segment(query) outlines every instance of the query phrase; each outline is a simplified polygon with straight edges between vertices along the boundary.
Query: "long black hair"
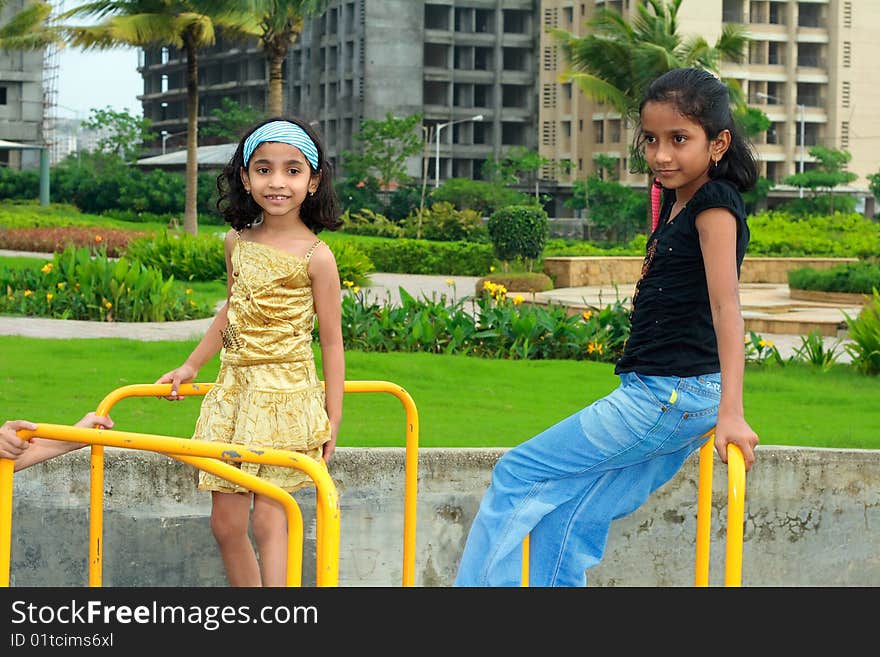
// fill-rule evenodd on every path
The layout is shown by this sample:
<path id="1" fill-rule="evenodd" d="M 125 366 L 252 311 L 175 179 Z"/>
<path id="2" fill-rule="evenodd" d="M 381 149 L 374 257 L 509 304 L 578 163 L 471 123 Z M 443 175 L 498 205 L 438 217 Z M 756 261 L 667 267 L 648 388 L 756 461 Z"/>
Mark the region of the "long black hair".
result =
<path id="1" fill-rule="evenodd" d="M 669 103 L 682 115 L 700 124 L 709 140 L 715 139 L 722 130 L 729 130 L 731 137 L 730 145 L 717 166 L 710 166 L 708 173 L 711 179 L 723 178 L 729 180 L 741 191 L 747 191 L 755 185 L 758 177 L 758 165 L 754 149 L 731 111 L 729 90 L 725 83 L 706 70 L 695 68 L 677 68 L 669 71 L 654 80 L 648 87 L 639 108 L 639 114 L 646 103 L 651 102 Z M 640 126 L 634 137 L 635 168 L 644 162 L 644 135 Z"/>
<path id="2" fill-rule="evenodd" d="M 241 169 L 245 168 L 243 154 L 245 141 L 253 132 L 264 124 L 276 121 L 286 121 L 297 125 L 303 129 L 316 146 L 318 153 L 318 169 L 313 169 L 309 163 L 312 176 L 320 175 L 320 181 L 314 195 L 307 195 L 300 208 L 300 217 L 306 226 L 316 234 L 324 229 L 337 230 L 342 224 L 340 217 L 339 202 L 333 185 L 334 175 L 332 165 L 325 157 L 325 149 L 319 135 L 309 123 L 294 117 L 270 117 L 251 127 L 242 137 L 232 157 L 217 178 L 218 198 L 216 204 L 218 211 L 234 229 L 241 230 L 252 225 L 261 215 L 262 209 L 245 190 L 240 173 Z"/>

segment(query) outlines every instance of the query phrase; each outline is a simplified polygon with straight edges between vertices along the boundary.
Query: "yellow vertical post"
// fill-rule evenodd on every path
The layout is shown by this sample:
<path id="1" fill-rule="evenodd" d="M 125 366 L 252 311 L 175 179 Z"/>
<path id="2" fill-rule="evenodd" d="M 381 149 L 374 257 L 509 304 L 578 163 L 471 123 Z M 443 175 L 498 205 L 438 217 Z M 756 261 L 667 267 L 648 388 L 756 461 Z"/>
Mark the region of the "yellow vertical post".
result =
<path id="1" fill-rule="evenodd" d="M 529 587 L 529 564 L 530 556 L 529 552 L 530 546 L 530 536 L 527 534 L 523 541 L 522 556 L 522 568 L 521 587 Z"/>
<path id="2" fill-rule="evenodd" d="M 731 444 L 728 448 L 728 510 L 725 569 L 725 585 L 731 587 L 741 587 L 744 523 L 745 485 L 745 469 L 744 458 L 739 448 Z"/>
<path id="3" fill-rule="evenodd" d="M 8 587 L 10 575 L 11 547 L 12 503 L 14 461 L 10 459 L 0 458 L 0 587 Z"/>
<path id="4" fill-rule="evenodd" d="M 103 512 L 104 473 L 104 447 L 94 443 L 91 447 L 90 464 L 90 496 L 89 519 L 89 562 L 88 587 L 102 587 L 102 566 Z M 108 413 L 99 411 L 97 415 L 105 415 Z"/>
<path id="5" fill-rule="evenodd" d="M 709 577 L 710 536 L 712 489 L 714 447 L 713 432 L 699 450 L 699 468 L 697 498 L 696 543 L 696 561 L 694 585 L 700 587 L 708 587 Z"/>
<path id="6" fill-rule="evenodd" d="M 344 389 L 346 393 L 365 392 L 387 392 L 397 396 L 403 405 L 406 415 L 405 483 L 404 516 L 404 531 L 402 585 L 406 587 L 414 586 L 415 572 L 418 471 L 418 446 L 419 424 L 417 408 L 412 398 L 406 390 L 400 386 L 386 381 L 346 381 Z"/>

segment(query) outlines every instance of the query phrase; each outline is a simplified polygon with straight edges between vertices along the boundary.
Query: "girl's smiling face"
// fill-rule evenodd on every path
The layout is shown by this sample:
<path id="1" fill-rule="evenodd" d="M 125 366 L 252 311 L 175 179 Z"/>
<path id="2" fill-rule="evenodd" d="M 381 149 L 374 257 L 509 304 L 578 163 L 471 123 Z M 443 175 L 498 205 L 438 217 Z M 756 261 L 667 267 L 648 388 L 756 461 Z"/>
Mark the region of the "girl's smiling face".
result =
<path id="1" fill-rule="evenodd" d="M 708 139 L 701 124 L 679 113 L 672 103 L 651 101 L 642 106 L 641 123 L 646 160 L 656 178 L 667 188 L 677 190 L 677 198 L 690 198 L 696 190 L 709 180 L 708 171 L 714 160 L 722 157 L 729 143 L 729 133 L 724 131 L 715 139 Z"/>
<path id="2" fill-rule="evenodd" d="M 268 215 L 281 216 L 298 210 L 309 193 L 313 193 L 318 187 L 319 178 L 311 175 L 311 169 L 303 153 L 297 147 L 278 142 L 263 142 L 254 151 L 246 169 L 241 169 L 241 178 L 244 186 L 254 200 Z"/>

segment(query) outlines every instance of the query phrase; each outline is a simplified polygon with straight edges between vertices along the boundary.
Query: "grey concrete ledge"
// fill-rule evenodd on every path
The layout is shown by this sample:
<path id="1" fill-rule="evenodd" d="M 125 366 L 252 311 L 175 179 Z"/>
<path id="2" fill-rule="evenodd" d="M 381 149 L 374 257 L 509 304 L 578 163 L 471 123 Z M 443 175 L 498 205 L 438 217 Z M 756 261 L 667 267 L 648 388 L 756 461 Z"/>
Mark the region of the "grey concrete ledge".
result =
<path id="1" fill-rule="evenodd" d="M 747 477 L 742 582 L 744 586 L 880 586 L 880 451 L 819 449 L 760 446 L 757 463 Z M 209 526 L 210 496 L 195 489 L 195 469 L 163 455 L 106 447 L 103 586 L 143 586 L 226 586 L 223 568 Z M 11 584 L 15 586 L 84 586 L 87 582 L 89 478 L 89 452 L 87 448 L 15 474 Z M 330 469 L 341 498 L 340 586 L 401 586 L 402 579 L 403 516 L 405 457 L 404 448 L 339 448 Z M 694 573 L 698 461 L 696 453 L 675 477 L 653 495 L 643 507 L 612 525 L 604 561 L 587 573 L 589 586 L 692 586 Z M 502 449 L 420 449 L 415 583 L 417 587 L 451 586 L 468 529 Z M 714 457 L 710 586 L 723 585 L 727 502 L 727 467 Z M 303 585 L 314 585 L 315 549 L 314 491 L 307 489 L 296 494 L 305 522 Z"/>

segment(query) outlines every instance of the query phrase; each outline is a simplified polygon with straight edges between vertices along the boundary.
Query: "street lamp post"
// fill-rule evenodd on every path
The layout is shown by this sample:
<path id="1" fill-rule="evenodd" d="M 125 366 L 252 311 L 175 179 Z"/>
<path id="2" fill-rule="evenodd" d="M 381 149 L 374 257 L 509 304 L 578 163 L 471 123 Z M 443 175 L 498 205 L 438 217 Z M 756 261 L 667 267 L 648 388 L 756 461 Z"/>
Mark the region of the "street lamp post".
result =
<path id="1" fill-rule="evenodd" d="M 482 121 L 484 117 L 481 113 L 472 117 L 436 124 L 435 129 L 435 188 L 439 187 L 440 171 L 440 133 L 443 128 L 459 123 L 471 121 Z"/>
<path id="2" fill-rule="evenodd" d="M 166 155 L 166 141 L 170 138 L 171 134 L 166 130 L 161 130 L 162 146 L 162 155 Z"/>
<path id="3" fill-rule="evenodd" d="M 797 107 L 799 115 L 799 140 L 800 144 L 798 170 L 802 175 L 804 172 L 805 156 L 805 105 L 797 103 Z M 772 95 L 761 92 L 756 92 L 756 97 L 772 101 L 780 102 L 780 99 Z M 803 198 L 803 187 L 799 187 L 799 197 Z"/>

